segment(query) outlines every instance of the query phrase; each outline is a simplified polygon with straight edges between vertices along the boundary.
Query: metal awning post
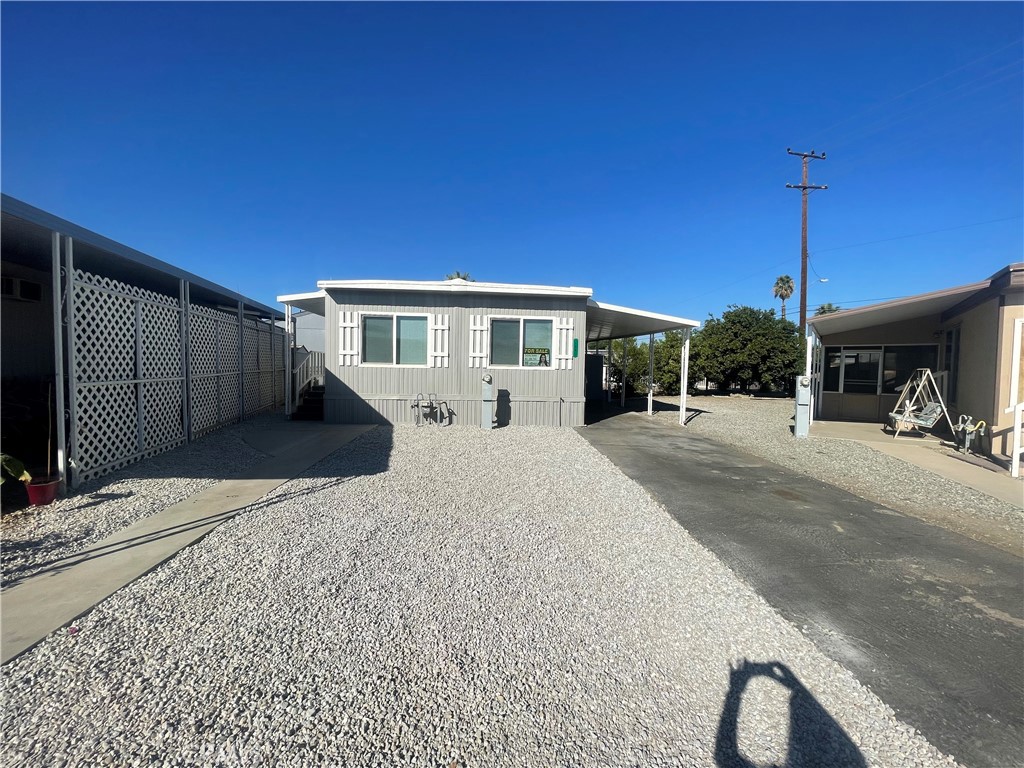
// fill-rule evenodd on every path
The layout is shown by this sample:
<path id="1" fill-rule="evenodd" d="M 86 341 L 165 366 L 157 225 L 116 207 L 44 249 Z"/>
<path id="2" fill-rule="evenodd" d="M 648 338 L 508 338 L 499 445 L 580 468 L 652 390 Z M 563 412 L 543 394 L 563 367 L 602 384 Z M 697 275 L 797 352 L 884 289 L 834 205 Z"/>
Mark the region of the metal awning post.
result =
<path id="1" fill-rule="evenodd" d="M 627 344 L 626 346 L 625 338 L 622 339 L 623 345 L 621 367 L 621 379 L 620 402 L 620 407 L 624 408 L 626 396 L 626 371 L 628 355 Z"/>
<path id="2" fill-rule="evenodd" d="M 57 448 L 56 461 L 57 474 L 60 478 L 59 493 L 62 495 L 66 493 L 66 450 L 64 378 L 64 364 L 63 357 L 64 351 L 61 288 L 61 257 L 60 244 L 61 236 L 59 232 L 51 231 L 51 257 L 54 348 L 54 387 Z"/>
<path id="3" fill-rule="evenodd" d="M 688 372 L 690 345 L 691 328 L 686 328 L 684 331 L 681 359 L 680 404 L 680 425 L 685 426 L 686 422 L 687 392 L 688 384 Z"/>
<path id="4" fill-rule="evenodd" d="M 649 334 L 649 358 L 648 403 L 647 412 L 648 416 L 653 416 L 653 392 L 654 384 L 653 380 L 654 370 L 654 357 L 653 353 L 654 347 L 654 334 Z"/>
<path id="5" fill-rule="evenodd" d="M 285 405 L 285 410 L 286 416 L 291 416 L 293 410 L 292 393 L 293 382 L 292 361 L 292 309 L 290 304 L 285 303 Z"/>
<path id="6" fill-rule="evenodd" d="M 612 395 L 611 384 L 611 376 L 613 363 L 612 344 L 611 340 L 608 340 L 607 345 L 607 350 L 605 370 L 605 379 L 606 401 L 610 404 Z"/>

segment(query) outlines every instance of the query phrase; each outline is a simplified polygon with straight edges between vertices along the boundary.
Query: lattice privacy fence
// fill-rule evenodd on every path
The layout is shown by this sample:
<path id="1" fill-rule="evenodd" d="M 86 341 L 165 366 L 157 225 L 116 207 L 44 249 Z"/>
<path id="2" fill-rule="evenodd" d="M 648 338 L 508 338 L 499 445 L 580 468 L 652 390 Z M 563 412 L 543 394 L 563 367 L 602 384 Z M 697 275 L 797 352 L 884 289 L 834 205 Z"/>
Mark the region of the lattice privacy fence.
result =
<path id="1" fill-rule="evenodd" d="M 70 455 L 74 485 L 169 449 L 226 424 L 284 402 L 285 343 L 283 330 L 269 323 L 246 319 L 240 325 L 238 315 L 191 304 L 185 309 L 178 297 L 158 293 L 76 269 L 69 287 L 74 302 L 70 313 L 71 425 Z M 187 349 L 183 349 L 183 332 L 187 327 Z"/>

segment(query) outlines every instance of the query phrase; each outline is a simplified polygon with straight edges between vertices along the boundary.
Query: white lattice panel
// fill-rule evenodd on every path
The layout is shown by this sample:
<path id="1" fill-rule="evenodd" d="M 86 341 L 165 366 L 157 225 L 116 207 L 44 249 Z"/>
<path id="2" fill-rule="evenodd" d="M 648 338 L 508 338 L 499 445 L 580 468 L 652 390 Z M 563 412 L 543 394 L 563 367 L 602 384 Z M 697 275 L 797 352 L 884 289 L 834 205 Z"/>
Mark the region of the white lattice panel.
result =
<path id="1" fill-rule="evenodd" d="M 229 423 L 239 421 L 238 374 L 221 375 L 218 380 L 220 403 L 220 423 Z"/>
<path id="2" fill-rule="evenodd" d="M 269 327 L 264 324 L 259 333 L 259 367 L 261 371 L 273 370 L 273 360 L 271 350 L 271 331 Z"/>
<path id="3" fill-rule="evenodd" d="M 245 415 L 248 416 L 260 410 L 260 375 L 258 371 L 246 371 L 244 381 L 244 395 Z"/>
<path id="4" fill-rule="evenodd" d="M 190 345 L 189 354 L 190 365 L 193 376 L 202 376 L 217 373 L 217 321 L 213 318 L 194 311 L 194 307 L 189 319 L 189 341 Z"/>
<path id="5" fill-rule="evenodd" d="M 138 457 L 138 448 L 136 386 L 132 384 L 106 384 L 99 386 L 79 386 L 76 391 L 75 414 L 76 449 L 75 466 L 79 480 L 87 480 L 131 463 Z"/>
<path id="6" fill-rule="evenodd" d="M 218 379 L 214 376 L 197 378 L 193 376 L 191 389 L 192 409 L 191 414 L 193 435 L 198 436 L 218 427 L 220 423 L 218 417 Z"/>
<path id="7" fill-rule="evenodd" d="M 76 281 L 86 274 L 78 271 L 74 290 L 75 306 L 75 326 L 73 330 L 75 350 L 75 376 L 78 383 L 121 381 L 135 378 L 135 329 L 134 302 L 129 297 L 96 289 L 88 283 Z"/>
<path id="8" fill-rule="evenodd" d="M 147 303 L 141 303 L 142 321 L 142 379 L 162 379 L 179 377 L 181 373 L 181 353 L 180 316 L 176 308 Z"/>
<path id="9" fill-rule="evenodd" d="M 259 386 L 260 408 L 263 409 L 273 407 L 275 403 L 274 373 L 271 371 L 261 371 L 259 374 Z"/>
<path id="10" fill-rule="evenodd" d="M 218 371 L 223 372 L 237 372 L 239 367 L 239 346 L 238 327 L 237 323 L 221 322 L 218 325 L 217 347 L 218 351 Z"/>
<path id="11" fill-rule="evenodd" d="M 149 454 L 177 445 L 185 440 L 182 417 L 181 386 L 179 381 L 143 382 L 144 419 L 144 442 L 143 451 Z"/>
<path id="12" fill-rule="evenodd" d="M 243 357 L 244 367 L 246 371 L 258 370 L 259 329 L 255 321 L 246 320 L 243 329 L 244 354 Z"/>

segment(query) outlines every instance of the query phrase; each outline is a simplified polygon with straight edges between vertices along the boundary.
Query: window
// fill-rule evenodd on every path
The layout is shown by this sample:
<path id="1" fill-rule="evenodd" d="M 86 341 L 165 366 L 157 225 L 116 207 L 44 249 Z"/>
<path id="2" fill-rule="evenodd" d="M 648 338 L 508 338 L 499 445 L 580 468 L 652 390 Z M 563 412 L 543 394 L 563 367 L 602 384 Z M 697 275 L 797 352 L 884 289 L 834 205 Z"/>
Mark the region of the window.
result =
<path id="1" fill-rule="evenodd" d="M 859 394 L 898 394 L 903 386 L 917 368 L 925 367 L 935 369 L 938 351 L 936 345 L 904 345 L 866 348 L 836 347 L 826 347 L 823 377 L 823 391 Z"/>
<path id="2" fill-rule="evenodd" d="M 362 363 L 367 364 L 394 365 L 416 365 L 425 366 L 427 362 L 427 317 L 414 315 L 363 316 L 363 328 Z"/>
<path id="3" fill-rule="evenodd" d="M 553 321 L 549 319 L 518 318 L 520 319 L 492 319 L 491 324 L 491 341 L 490 364 L 498 366 L 533 367 L 550 368 L 552 355 Z"/>
<path id="4" fill-rule="evenodd" d="M 899 394 L 906 383 L 918 368 L 928 368 L 934 371 L 937 364 L 937 347 L 933 345 L 909 345 L 905 346 L 885 346 L 884 351 L 883 379 L 882 394 Z"/>

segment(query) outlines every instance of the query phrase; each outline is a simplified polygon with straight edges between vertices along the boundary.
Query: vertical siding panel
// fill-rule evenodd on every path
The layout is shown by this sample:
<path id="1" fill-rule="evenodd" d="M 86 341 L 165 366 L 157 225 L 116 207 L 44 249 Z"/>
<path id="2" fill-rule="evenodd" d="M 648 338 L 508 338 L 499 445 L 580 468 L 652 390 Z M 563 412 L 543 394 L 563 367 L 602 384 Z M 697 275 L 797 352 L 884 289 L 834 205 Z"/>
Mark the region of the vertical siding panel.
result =
<path id="1" fill-rule="evenodd" d="M 555 425 L 570 425 L 582 423 L 582 405 L 584 397 L 584 366 L 572 357 L 572 338 L 582 338 L 586 326 L 585 301 L 581 299 L 566 300 L 544 297 L 476 296 L 399 292 L 329 292 L 326 315 L 328 368 L 337 380 L 332 384 L 329 376 L 324 415 L 328 421 L 349 421 L 407 423 L 414 421 L 412 403 L 417 394 L 435 394 L 456 412 L 456 423 L 477 424 L 482 375 L 492 374 L 496 389 L 508 391 L 512 403 L 513 423 Z M 346 342 L 339 331 L 342 313 L 351 313 L 349 326 L 358 335 L 360 312 L 428 314 L 428 326 L 447 320 L 447 365 L 433 363 L 433 367 L 415 367 L 340 365 L 340 345 Z M 483 368 L 483 359 L 490 354 L 485 334 L 472 333 L 474 315 L 486 324 L 489 315 L 556 318 L 553 354 L 560 349 L 565 358 L 553 361 L 551 370 Z M 445 346 L 436 327 L 432 334 L 433 352 Z M 470 355 L 481 354 L 479 367 L 470 367 Z"/>

